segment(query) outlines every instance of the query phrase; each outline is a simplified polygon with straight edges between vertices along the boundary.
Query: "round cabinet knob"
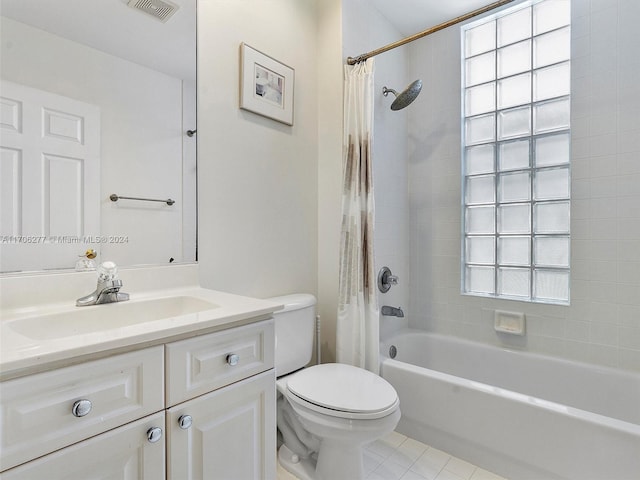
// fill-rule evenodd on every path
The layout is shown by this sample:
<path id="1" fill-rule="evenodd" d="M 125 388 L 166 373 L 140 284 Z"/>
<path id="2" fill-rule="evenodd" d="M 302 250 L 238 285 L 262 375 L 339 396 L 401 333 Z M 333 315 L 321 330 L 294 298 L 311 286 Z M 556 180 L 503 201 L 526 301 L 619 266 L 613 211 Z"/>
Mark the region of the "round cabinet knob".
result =
<path id="1" fill-rule="evenodd" d="M 192 417 L 189 415 L 183 415 L 178 418 L 178 423 L 181 429 L 188 429 L 192 424 Z"/>
<path id="2" fill-rule="evenodd" d="M 84 399 L 76 401 L 73 405 L 72 410 L 72 414 L 76 417 L 81 417 L 85 416 L 90 412 L 92 408 L 92 404 L 90 400 Z"/>
<path id="3" fill-rule="evenodd" d="M 226 356 L 227 363 L 228 365 L 233 366 L 237 365 L 239 363 L 240 359 L 239 355 L 235 354 L 230 354 Z"/>
<path id="4" fill-rule="evenodd" d="M 159 441 L 161 439 L 162 435 L 162 429 L 159 427 L 151 427 L 147 432 L 147 437 L 149 442 L 151 443 L 155 443 Z"/>

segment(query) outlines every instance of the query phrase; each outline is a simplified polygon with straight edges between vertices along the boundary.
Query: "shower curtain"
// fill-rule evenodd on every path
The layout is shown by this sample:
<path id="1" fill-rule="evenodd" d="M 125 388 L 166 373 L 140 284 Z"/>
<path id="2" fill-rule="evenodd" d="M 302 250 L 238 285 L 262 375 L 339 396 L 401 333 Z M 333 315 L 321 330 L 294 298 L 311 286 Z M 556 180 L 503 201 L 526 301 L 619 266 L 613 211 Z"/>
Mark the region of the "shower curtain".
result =
<path id="1" fill-rule="evenodd" d="M 344 117 L 342 221 L 340 253 L 339 298 L 336 339 L 336 357 L 338 362 L 365 368 L 375 373 L 379 372 L 379 325 L 374 264 L 374 210 L 373 175 L 371 153 L 373 118 L 373 85 L 374 59 L 351 66 L 345 65 Z"/>

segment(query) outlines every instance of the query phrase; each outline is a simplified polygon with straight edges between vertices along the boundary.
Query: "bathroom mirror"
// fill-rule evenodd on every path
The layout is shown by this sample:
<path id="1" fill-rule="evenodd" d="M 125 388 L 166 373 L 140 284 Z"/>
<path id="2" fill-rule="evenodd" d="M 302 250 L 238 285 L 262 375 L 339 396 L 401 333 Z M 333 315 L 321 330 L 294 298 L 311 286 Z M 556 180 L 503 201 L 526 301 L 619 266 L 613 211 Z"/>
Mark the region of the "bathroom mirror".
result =
<path id="1" fill-rule="evenodd" d="M 109 259 L 121 266 L 196 261 L 196 0 L 29 0 L 1 0 L 1 101 L 0 226 L 0 272 L 5 273 L 72 269 L 88 248 L 97 251 L 96 263 Z"/>

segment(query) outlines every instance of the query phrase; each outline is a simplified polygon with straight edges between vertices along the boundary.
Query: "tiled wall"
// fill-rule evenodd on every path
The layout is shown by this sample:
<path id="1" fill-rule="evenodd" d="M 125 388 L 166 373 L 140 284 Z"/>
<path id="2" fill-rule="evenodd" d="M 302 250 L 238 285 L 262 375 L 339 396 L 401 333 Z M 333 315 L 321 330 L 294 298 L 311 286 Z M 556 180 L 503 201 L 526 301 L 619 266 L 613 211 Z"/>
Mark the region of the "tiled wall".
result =
<path id="1" fill-rule="evenodd" d="M 385 98 L 382 93 L 384 85 L 401 92 L 410 82 L 406 75 L 407 66 L 406 51 L 400 49 L 385 56 L 376 57 L 373 156 L 376 212 L 375 251 L 376 271 L 387 265 L 395 276 L 399 276 L 399 284 L 393 287 L 386 293 L 378 293 L 379 306 L 388 305 L 402 308 L 406 315 L 405 318 L 391 317 L 381 317 L 381 338 L 387 337 L 388 332 L 407 325 L 410 284 L 409 277 L 409 210 L 408 199 L 407 126 L 408 110 L 393 111 L 389 108 L 395 97 L 391 93 Z M 378 41 L 378 45 L 387 44 L 401 35 L 387 26 L 388 36 Z"/>
<path id="2" fill-rule="evenodd" d="M 640 3 L 636 0 L 572 0 L 572 135 L 571 306 L 546 305 L 460 295 L 460 246 L 461 224 L 460 193 L 460 27 L 452 27 L 413 43 L 409 48 L 409 78 L 421 77 L 425 86 L 419 100 L 409 112 L 409 162 L 411 326 L 454 335 L 479 341 L 627 369 L 640 370 L 640 55 L 637 50 L 640 43 Z M 496 309 L 527 313 L 527 334 L 523 337 L 512 337 L 493 331 L 493 316 Z"/>

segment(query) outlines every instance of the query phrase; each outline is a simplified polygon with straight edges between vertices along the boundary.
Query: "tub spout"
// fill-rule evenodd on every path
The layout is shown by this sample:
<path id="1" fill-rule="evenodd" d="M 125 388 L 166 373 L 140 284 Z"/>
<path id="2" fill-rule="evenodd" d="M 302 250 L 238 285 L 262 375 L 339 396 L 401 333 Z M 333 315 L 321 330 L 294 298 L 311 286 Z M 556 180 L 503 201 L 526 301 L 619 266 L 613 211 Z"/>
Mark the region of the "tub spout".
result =
<path id="1" fill-rule="evenodd" d="M 400 317 L 400 318 L 404 317 L 404 313 L 402 309 L 399 307 L 398 308 L 384 305 L 386 306 L 381 306 L 381 314 L 384 316 L 391 316 Z"/>

